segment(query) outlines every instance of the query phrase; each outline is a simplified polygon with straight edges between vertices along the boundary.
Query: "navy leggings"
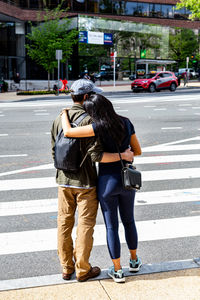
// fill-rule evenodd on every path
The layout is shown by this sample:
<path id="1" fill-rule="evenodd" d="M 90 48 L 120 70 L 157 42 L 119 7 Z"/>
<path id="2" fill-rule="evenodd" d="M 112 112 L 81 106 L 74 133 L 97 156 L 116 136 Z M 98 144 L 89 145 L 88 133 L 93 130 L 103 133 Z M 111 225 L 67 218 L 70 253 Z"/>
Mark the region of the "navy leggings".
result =
<path id="1" fill-rule="evenodd" d="M 120 243 L 118 231 L 119 226 L 118 215 L 118 209 L 124 227 L 126 240 L 129 250 L 137 249 L 138 238 L 134 218 L 134 205 L 135 191 L 133 190 L 130 191 L 123 189 L 121 181 L 121 174 L 106 174 L 98 177 L 98 195 L 106 227 L 107 235 L 107 243 L 109 252 L 112 259 L 120 258 Z"/>

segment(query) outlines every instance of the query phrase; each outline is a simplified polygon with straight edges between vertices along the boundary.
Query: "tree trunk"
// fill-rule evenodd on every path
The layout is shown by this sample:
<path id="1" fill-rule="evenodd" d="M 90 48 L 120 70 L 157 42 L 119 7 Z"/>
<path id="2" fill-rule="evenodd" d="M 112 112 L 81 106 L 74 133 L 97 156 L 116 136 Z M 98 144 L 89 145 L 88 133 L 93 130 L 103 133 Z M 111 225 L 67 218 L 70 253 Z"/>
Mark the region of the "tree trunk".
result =
<path id="1" fill-rule="evenodd" d="M 48 71 L 48 91 L 50 91 L 50 71 Z"/>

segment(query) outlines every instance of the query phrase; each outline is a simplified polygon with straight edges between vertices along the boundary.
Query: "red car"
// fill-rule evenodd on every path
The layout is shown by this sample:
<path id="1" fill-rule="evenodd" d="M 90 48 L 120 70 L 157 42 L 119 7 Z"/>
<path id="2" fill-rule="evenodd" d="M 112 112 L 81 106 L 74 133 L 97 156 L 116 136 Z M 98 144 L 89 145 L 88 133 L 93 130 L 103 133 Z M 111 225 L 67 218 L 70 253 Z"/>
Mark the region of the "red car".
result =
<path id="1" fill-rule="evenodd" d="M 141 79 L 136 79 L 132 82 L 131 87 L 132 91 L 134 92 L 141 91 L 148 91 L 152 93 L 152 92 L 159 91 L 163 89 L 168 89 L 171 91 L 175 91 L 178 85 L 178 79 L 173 72 L 163 71 L 161 72 L 154 73 L 150 74 L 147 74 L 145 78 Z"/>

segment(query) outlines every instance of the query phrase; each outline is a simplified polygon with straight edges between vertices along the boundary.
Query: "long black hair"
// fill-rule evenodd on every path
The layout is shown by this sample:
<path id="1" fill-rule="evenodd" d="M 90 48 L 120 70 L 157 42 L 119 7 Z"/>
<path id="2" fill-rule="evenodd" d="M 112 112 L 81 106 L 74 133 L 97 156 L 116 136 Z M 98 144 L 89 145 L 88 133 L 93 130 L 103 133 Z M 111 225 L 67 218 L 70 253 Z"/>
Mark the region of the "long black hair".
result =
<path id="1" fill-rule="evenodd" d="M 124 123 L 122 119 L 115 111 L 112 104 L 108 99 L 103 96 L 99 94 L 92 94 L 84 103 L 84 108 L 86 111 L 91 117 L 96 126 L 100 139 L 104 141 L 105 136 L 105 132 L 111 136 L 115 143 L 120 144 L 122 141 L 125 135 L 125 127 Z"/>

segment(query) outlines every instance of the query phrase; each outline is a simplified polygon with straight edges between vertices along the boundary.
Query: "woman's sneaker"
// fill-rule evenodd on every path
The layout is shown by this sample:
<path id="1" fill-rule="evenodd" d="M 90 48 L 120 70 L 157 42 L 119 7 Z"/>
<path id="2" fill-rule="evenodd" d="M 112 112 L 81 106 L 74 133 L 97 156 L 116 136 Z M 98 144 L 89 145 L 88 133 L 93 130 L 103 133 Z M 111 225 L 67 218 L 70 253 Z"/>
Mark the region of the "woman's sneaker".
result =
<path id="1" fill-rule="evenodd" d="M 134 260 L 130 259 L 129 266 L 129 271 L 132 272 L 138 272 L 142 264 L 141 260 L 137 255 L 137 260 Z"/>
<path id="2" fill-rule="evenodd" d="M 114 266 L 113 266 L 111 267 L 110 267 L 108 271 L 108 275 L 112 278 L 113 278 L 114 281 L 118 283 L 125 282 L 125 279 L 123 270 L 121 269 L 117 271 L 114 270 Z"/>

